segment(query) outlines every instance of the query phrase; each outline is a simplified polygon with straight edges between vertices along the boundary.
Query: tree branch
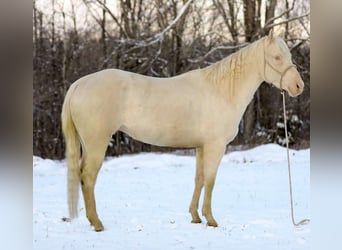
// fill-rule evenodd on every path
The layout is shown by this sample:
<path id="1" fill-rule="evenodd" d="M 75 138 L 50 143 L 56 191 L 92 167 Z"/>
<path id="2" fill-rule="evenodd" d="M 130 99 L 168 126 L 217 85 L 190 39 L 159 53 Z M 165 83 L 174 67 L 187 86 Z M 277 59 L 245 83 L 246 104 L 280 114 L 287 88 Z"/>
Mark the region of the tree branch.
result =
<path id="1" fill-rule="evenodd" d="M 268 26 L 264 26 L 263 30 L 264 29 L 273 28 L 273 27 L 284 24 L 285 23 L 286 23 L 297 20 L 310 15 L 310 12 L 307 13 L 299 16 L 296 16 L 283 21 L 276 23 L 269 24 Z"/>
<path id="2" fill-rule="evenodd" d="M 201 62 L 214 52 L 217 50 L 221 50 L 222 49 L 227 50 L 231 50 L 247 46 L 250 43 L 244 43 L 234 46 L 219 46 L 212 49 L 203 56 L 201 58 L 197 59 L 188 59 L 189 62 L 193 63 L 197 63 Z"/>
<path id="3" fill-rule="evenodd" d="M 192 0 L 189 0 L 181 9 L 179 12 L 179 13 L 175 19 L 162 31 L 155 35 L 142 41 L 129 41 L 132 43 L 138 44 L 129 50 L 130 51 L 131 51 L 138 48 L 150 46 L 159 42 L 162 42 L 164 38 L 165 33 L 166 33 L 173 28 L 174 24 L 175 26 L 179 20 L 183 15 L 186 11 L 190 4 L 191 4 Z"/>
<path id="4" fill-rule="evenodd" d="M 129 36 L 127 34 L 118 20 L 112 12 L 102 1 L 98 0 L 96 0 L 96 2 L 100 8 L 101 8 L 107 11 L 107 12 L 112 18 L 118 26 L 120 30 L 120 32 L 122 32 L 126 38 L 127 37 Z M 83 0 L 83 1 L 87 6 L 88 1 L 87 0 Z"/>
<path id="5" fill-rule="evenodd" d="M 264 26 L 265 27 L 266 27 L 270 24 L 275 20 L 280 18 L 288 13 L 294 9 L 294 5 L 296 1 L 294 0 L 293 0 L 292 5 L 291 7 L 283 12 L 277 16 L 273 17 L 268 20 L 267 21 Z"/>
<path id="6" fill-rule="evenodd" d="M 293 45 L 290 49 L 291 52 L 293 50 L 300 46 L 306 42 L 310 40 L 310 37 L 306 37 L 308 38 L 303 38 L 289 39 L 292 40 L 297 40 L 296 44 Z"/>
<path id="7" fill-rule="evenodd" d="M 161 32 L 155 35 L 152 38 L 148 39 L 147 39 L 144 41 L 148 40 L 159 39 L 165 35 L 165 33 L 169 31 L 178 21 L 183 15 L 189 6 L 191 4 L 192 0 L 189 0 L 181 9 L 179 12 L 178 16 Z"/>

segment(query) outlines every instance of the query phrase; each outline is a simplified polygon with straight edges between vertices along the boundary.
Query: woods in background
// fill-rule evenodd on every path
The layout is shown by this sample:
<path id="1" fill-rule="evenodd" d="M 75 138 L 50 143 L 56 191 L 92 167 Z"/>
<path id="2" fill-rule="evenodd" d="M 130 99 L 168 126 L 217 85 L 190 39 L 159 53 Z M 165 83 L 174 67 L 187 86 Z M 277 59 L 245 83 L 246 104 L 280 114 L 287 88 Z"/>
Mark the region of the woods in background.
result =
<path id="1" fill-rule="evenodd" d="M 159 77 L 168 77 L 180 74 L 193 69 L 202 68 L 222 59 L 235 51 L 267 34 L 271 28 L 282 33 L 292 53 L 293 59 L 305 83 L 305 91 L 298 98 L 287 98 L 288 122 L 290 137 L 290 145 L 297 148 L 308 147 L 310 139 L 310 38 L 309 0 L 288 0 L 284 1 L 270 0 L 189 0 L 143 0 L 34 0 L 33 6 L 33 153 L 38 156 L 57 159 L 64 158 L 64 141 L 61 130 L 60 114 L 65 94 L 70 85 L 80 77 L 107 68 L 117 68 L 141 74 Z M 248 106 L 241 122 L 238 135 L 232 144 L 251 145 L 274 142 L 283 145 L 284 139 L 281 99 L 279 90 L 267 83 L 263 83 Z M 116 155 L 146 151 L 166 150 L 133 140 L 121 131 L 113 136 L 107 155 Z"/>

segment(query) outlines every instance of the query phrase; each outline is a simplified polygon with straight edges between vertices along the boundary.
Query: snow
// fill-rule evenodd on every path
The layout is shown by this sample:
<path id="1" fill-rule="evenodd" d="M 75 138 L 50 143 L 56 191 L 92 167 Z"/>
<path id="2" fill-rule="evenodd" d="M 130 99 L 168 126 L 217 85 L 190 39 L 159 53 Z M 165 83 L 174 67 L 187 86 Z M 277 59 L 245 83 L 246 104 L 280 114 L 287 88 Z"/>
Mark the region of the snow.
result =
<path id="1" fill-rule="evenodd" d="M 86 218 L 82 195 L 79 204 L 79 217 L 70 223 L 61 221 L 62 217 L 67 216 L 66 189 L 66 161 L 54 161 L 33 156 L 33 249 L 136 249 L 245 249 L 310 249 L 310 224 L 296 228 L 291 224 L 286 149 L 274 144 L 268 144 L 244 151 L 231 152 L 224 156 L 219 169 L 213 194 L 212 206 L 214 216 L 219 224 L 217 228 L 207 227 L 204 217 L 202 224 L 192 224 L 188 208 L 194 187 L 195 157 L 161 153 L 145 153 L 106 159 L 99 174 L 96 187 L 97 210 L 106 230 L 99 233 L 93 231 Z M 310 149 L 296 151 L 291 149 L 291 158 L 293 182 L 295 217 L 297 221 L 310 217 Z"/>

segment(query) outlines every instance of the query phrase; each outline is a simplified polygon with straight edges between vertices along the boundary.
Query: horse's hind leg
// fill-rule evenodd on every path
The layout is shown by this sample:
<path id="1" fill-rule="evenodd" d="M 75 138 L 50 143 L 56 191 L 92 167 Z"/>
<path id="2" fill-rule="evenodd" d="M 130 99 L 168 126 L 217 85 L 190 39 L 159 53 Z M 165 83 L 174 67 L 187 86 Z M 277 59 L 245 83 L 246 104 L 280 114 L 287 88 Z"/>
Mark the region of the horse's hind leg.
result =
<path id="1" fill-rule="evenodd" d="M 97 176 L 102 164 L 109 139 L 104 138 L 100 141 L 97 137 L 96 140 L 89 141 L 84 143 L 85 151 L 83 156 L 82 161 L 80 172 L 80 178 L 82 190 L 83 195 L 86 209 L 86 214 L 89 221 L 94 227 L 95 231 L 103 231 L 104 229 L 102 222 L 99 219 L 97 214 L 96 207 L 94 192 L 94 188 L 96 183 Z"/>
<path id="2" fill-rule="evenodd" d="M 198 211 L 199 200 L 201 193 L 201 192 L 203 185 L 203 149 L 201 148 L 197 148 L 196 151 L 196 167 L 195 186 L 193 194 L 193 195 L 189 209 L 190 214 L 191 212 L 192 218 L 192 223 L 200 223 L 202 222 L 200 218 L 197 209 Z"/>

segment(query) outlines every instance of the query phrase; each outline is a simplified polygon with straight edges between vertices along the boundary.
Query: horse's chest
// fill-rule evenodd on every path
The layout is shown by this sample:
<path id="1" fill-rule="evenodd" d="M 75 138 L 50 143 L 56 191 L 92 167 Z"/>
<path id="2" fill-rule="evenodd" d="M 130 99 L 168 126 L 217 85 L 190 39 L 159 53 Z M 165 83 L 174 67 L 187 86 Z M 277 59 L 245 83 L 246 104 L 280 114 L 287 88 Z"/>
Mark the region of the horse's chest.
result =
<path id="1" fill-rule="evenodd" d="M 238 129 L 240 120 L 238 115 L 231 111 L 225 110 L 220 111 L 222 112 L 216 113 L 211 113 L 202 124 L 203 126 L 202 130 L 206 131 L 207 135 L 212 138 L 216 138 L 219 140 L 223 140 L 228 142 L 234 139 L 238 132 Z"/>

